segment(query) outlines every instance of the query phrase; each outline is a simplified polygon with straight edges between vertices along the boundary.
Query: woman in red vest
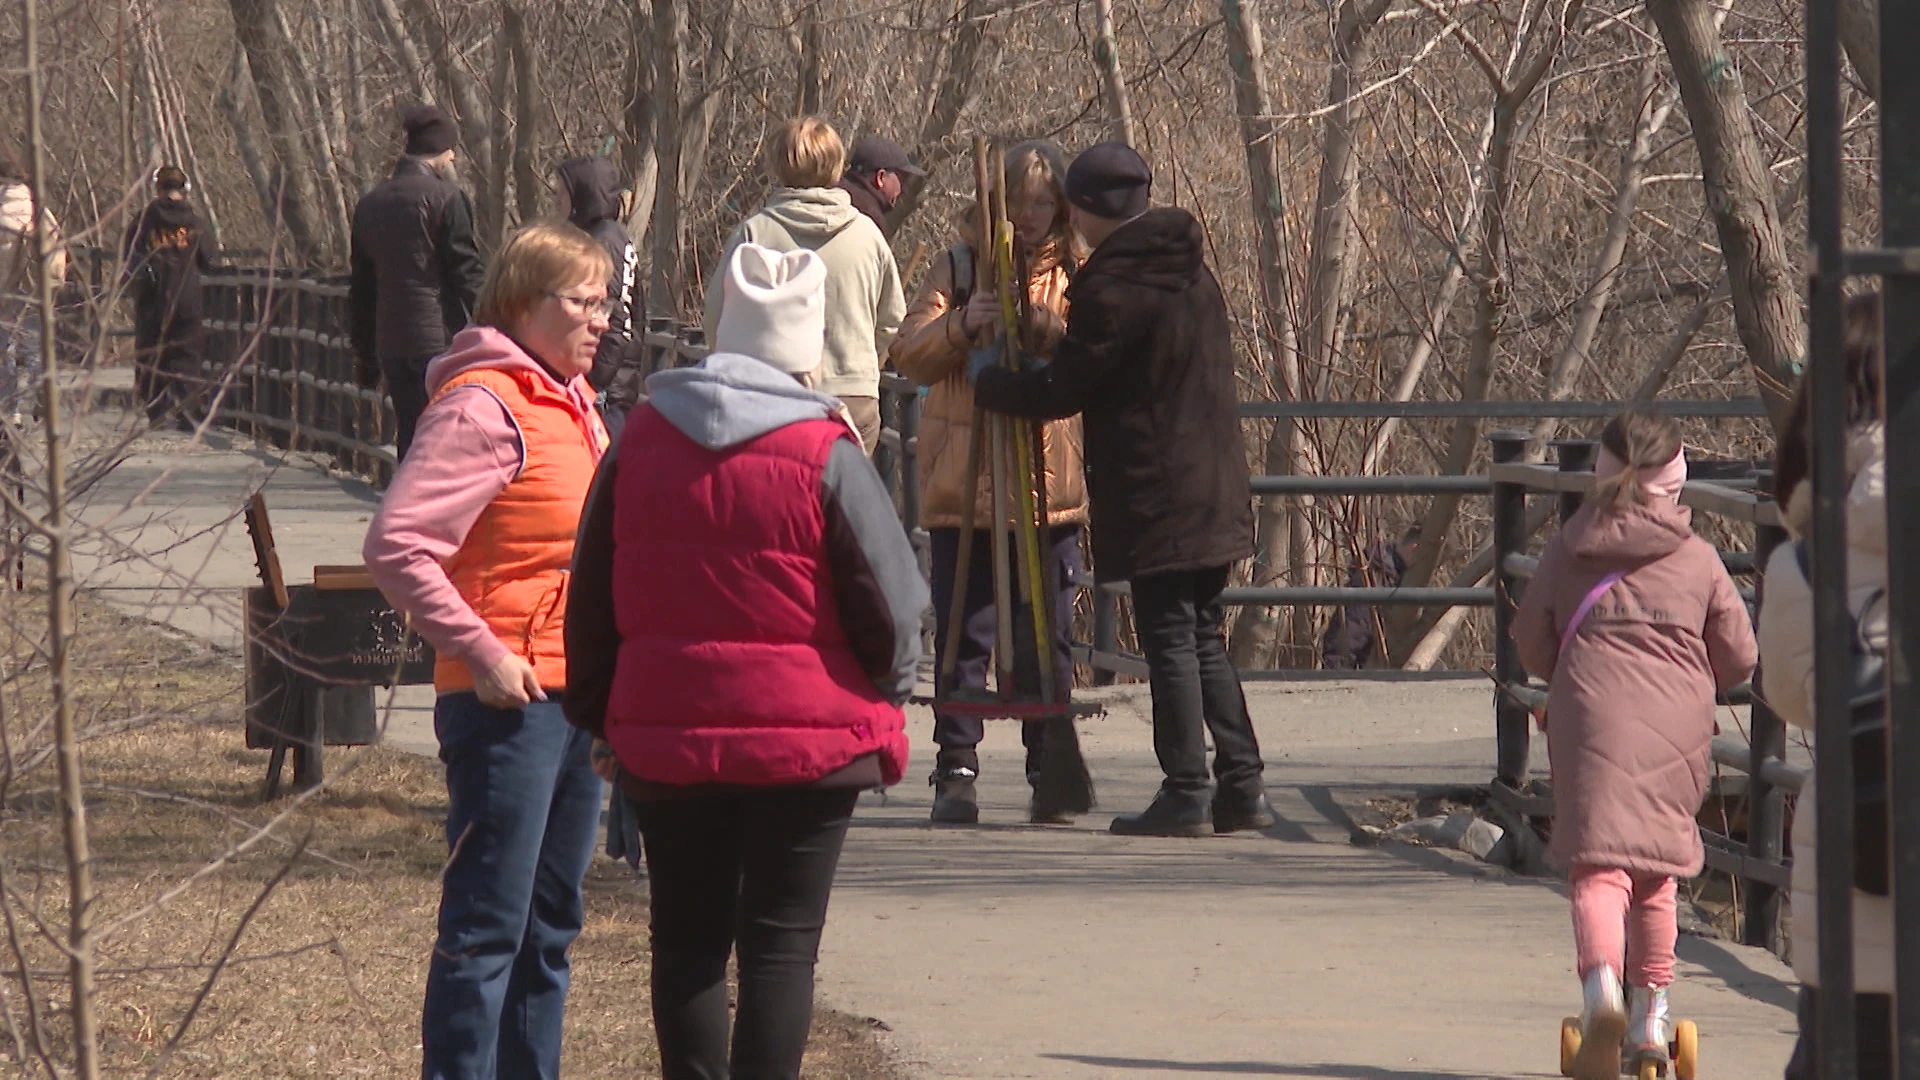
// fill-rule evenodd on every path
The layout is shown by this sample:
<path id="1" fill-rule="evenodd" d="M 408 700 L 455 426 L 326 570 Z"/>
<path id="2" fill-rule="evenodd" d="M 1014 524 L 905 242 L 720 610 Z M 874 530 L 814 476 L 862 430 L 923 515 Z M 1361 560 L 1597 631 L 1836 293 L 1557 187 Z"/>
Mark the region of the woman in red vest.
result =
<path id="1" fill-rule="evenodd" d="M 385 596 L 437 650 L 435 728 L 447 772 L 449 857 L 423 1012 L 423 1078 L 552 1078 L 558 1075 L 570 945 L 582 926 L 581 884 L 594 843 L 602 792 L 590 762 L 590 739 L 564 721 L 560 703 L 567 684 L 563 631 L 576 527 L 593 475 L 609 441 L 585 376 L 608 324 L 610 263 L 604 249 L 586 233 L 564 223 L 532 225 L 511 238 L 488 273 L 472 324 L 427 369 L 429 404 L 364 543 L 364 560 Z"/>
<path id="2" fill-rule="evenodd" d="M 809 388 L 822 356 L 825 266 L 813 252 L 778 253 L 751 243 L 738 246 L 725 267 L 725 301 L 708 358 L 697 367 L 661 372 L 648 380 L 648 401 L 630 413 L 617 450 L 602 464 L 582 525 L 567 630 L 569 720 L 609 742 L 620 762 L 617 782 L 638 802 L 651 889 L 654 1015 L 666 1080 L 729 1077 L 780 1080 L 797 1077 L 810 1023 L 814 964 L 839 854 L 859 792 L 899 781 L 908 753 L 901 709 L 914 685 L 927 591 L 888 494 L 834 398 Z M 737 948 L 740 987 L 730 1054 L 726 962 Z"/>

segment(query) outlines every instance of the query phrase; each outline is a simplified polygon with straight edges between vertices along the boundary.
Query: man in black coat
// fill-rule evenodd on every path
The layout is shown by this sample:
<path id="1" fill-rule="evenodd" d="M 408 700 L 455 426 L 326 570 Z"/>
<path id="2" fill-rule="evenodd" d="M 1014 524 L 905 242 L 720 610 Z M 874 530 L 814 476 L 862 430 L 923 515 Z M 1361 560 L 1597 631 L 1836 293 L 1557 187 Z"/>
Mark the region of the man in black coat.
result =
<path id="1" fill-rule="evenodd" d="M 620 219 L 622 180 L 616 163 L 602 156 L 591 155 L 568 159 L 557 166 L 559 212 L 573 224 L 594 237 L 608 253 L 613 267 L 613 280 L 608 283 L 609 327 L 600 339 L 589 380 L 594 389 L 603 393 L 609 423 L 619 422 L 638 399 L 641 387 L 640 352 L 646 317 L 642 292 L 637 282 L 638 255 Z"/>
<path id="2" fill-rule="evenodd" d="M 199 368 L 203 350 L 203 302 L 201 274 L 212 270 L 213 242 L 188 200 L 191 184 L 182 169 L 168 165 L 154 173 L 155 197 L 128 228 L 122 250 L 128 290 L 135 304 L 135 386 L 153 426 L 169 424 L 192 431 L 200 395 L 194 390 L 207 382 Z"/>
<path id="3" fill-rule="evenodd" d="M 1052 363 L 1018 372 L 995 367 L 988 351 L 978 352 L 968 369 L 981 407 L 1031 419 L 1083 414 L 1095 572 L 1100 581 L 1131 580 L 1135 620 L 1150 670 L 1155 748 L 1166 779 L 1146 812 L 1116 818 L 1110 831 L 1122 835 L 1189 836 L 1271 827 L 1274 818 L 1263 788 L 1263 763 L 1237 675 L 1227 656 L 1220 599 L 1231 566 L 1254 552 L 1251 495 L 1235 390 L 1235 354 L 1223 293 L 1204 262 L 1204 236 L 1198 222 L 1183 209 L 1148 209 L 1152 173 L 1138 154 L 1117 141 L 1089 148 L 1070 166 L 1064 184 L 1075 227 L 1093 250 L 1069 287 L 1069 321 Z M 1211 799 L 1205 742 L 1210 730 L 1215 748 Z"/>
<path id="4" fill-rule="evenodd" d="M 473 207 L 466 193 L 455 183 L 457 128 L 447 115 L 432 105 L 415 105 L 402 112 L 406 150 L 389 179 L 370 189 L 355 208 L 351 233 L 350 328 L 360 384 L 372 388 L 383 375 L 398 423 L 398 453 L 403 459 L 428 400 L 425 379 L 427 366 L 469 322 L 485 272 L 475 244 Z"/>

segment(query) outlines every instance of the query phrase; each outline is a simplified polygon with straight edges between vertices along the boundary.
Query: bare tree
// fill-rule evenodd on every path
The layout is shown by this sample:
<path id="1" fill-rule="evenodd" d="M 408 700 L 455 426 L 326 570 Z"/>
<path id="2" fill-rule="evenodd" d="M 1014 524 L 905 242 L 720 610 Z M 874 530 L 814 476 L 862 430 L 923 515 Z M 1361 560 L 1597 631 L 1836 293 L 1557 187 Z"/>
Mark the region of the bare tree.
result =
<path id="1" fill-rule="evenodd" d="M 1798 364 L 1807 349 L 1801 276 L 1789 255 L 1769 171 L 1737 67 L 1723 45 L 1713 6 L 1704 0 L 1652 0 L 1646 7 L 1667 48 L 1692 127 L 1702 169 L 1706 204 L 1713 217 L 1730 282 L 1737 325 L 1762 396 L 1777 427 L 1785 425 Z"/>

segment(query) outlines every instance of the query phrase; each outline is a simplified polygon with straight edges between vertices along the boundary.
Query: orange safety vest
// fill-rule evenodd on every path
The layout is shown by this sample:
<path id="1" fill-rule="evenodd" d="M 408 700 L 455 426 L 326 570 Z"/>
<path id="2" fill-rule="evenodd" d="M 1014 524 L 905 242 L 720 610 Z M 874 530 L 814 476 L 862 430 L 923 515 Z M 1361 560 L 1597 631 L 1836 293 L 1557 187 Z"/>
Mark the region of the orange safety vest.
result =
<path id="1" fill-rule="evenodd" d="M 457 375 L 436 391 L 435 399 L 460 386 L 480 386 L 494 395 L 508 410 L 521 433 L 524 458 L 520 471 L 483 511 L 444 570 L 463 599 L 485 621 L 499 640 L 533 666 L 545 690 L 565 690 L 566 672 L 563 630 L 575 536 L 595 470 L 610 438 L 596 411 L 581 415 L 572 397 L 534 370 L 479 369 Z M 439 694 L 472 690 L 476 679 L 465 663 L 442 655 L 435 665 L 435 688 Z"/>

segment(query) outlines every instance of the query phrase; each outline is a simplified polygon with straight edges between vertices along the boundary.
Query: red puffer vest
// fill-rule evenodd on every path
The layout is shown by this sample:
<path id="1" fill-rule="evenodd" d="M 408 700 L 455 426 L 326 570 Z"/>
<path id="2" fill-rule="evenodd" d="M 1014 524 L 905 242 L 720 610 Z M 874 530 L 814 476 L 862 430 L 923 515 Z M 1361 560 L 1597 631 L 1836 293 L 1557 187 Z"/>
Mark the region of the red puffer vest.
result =
<path id="1" fill-rule="evenodd" d="M 902 711 L 884 700 L 850 648 L 838 611 L 820 495 L 825 464 L 836 440 L 852 437 L 846 425 L 832 419 L 795 423 L 718 452 L 690 440 L 649 405 L 631 412 L 620 448 L 614 515 L 614 612 L 622 638 L 606 719 L 605 735 L 625 769 L 644 780 L 669 785 L 777 786 L 811 783 L 877 751 L 887 784 L 900 780 L 908 754 Z"/>

